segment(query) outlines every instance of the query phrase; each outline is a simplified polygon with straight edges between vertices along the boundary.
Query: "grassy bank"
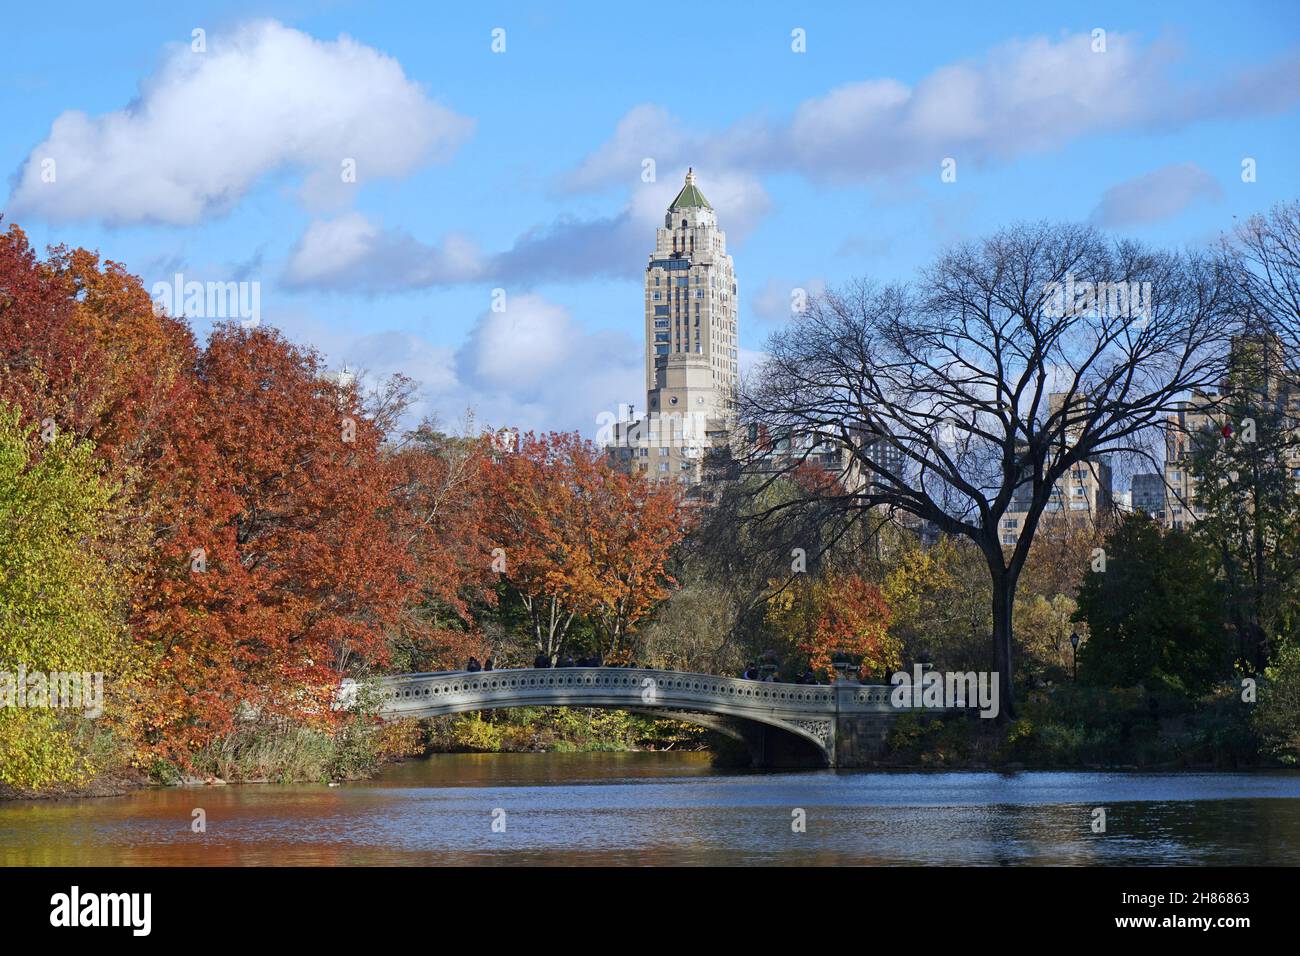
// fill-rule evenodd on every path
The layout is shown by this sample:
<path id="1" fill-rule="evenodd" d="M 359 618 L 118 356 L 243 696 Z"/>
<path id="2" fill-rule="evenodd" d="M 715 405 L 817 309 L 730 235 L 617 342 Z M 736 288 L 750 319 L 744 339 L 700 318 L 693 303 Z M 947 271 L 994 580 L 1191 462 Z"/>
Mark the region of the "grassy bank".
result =
<path id="1" fill-rule="evenodd" d="M 153 768 L 153 778 L 166 785 L 212 777 L 228 782 L 268 782 L 275 783 L 320 782 L 366 779 L 391 761 L 418 754 L 423 750 L 423 730 L 415 720 L 381 723 L 369 717 L 355 717 L 330 730 L 306 727 L 286 722 L 249 722 L 200 751 L 188 769 L 162 763 Z"/>
<path id="2" fill-rule="evenodd" d="M 135 758 L 111 726 L 91 721 L 79 721 L 75 738 L 83 760 L 75 775 L 36 791 L 0 786 L 0 799 L 34 799 L 116 795 L 153 786 L 197 785 L 207 783 L 294 783 L 365 779 L 392 761 L 424 752 L 426 744 L 426 729 L 414 721 L 380 723 L 370 717 L 357 716 L 331 729 L 314 728 L 277 720 L 244 721 L 233 731 L 195 753 L 187 764 L 157 759 L 144 763 Z"/>
<path id="3" fill-rule="evenodd" d="M 200 752 L 187 772 L 165 764 L 155 768 L 153 775 L 160 783 L 174 783 L 213 776 L 227 782 L 319 782 L 368 778 L 392 761 L 430 753 L 475 752 L 586 752 L 685 749 L 705 749 L 704 730 L 624 712 L 562 708 L 526 708 L 515 710 L 465 714 L 419 721 L 409 720 L 381 723 L 358 717 L 329 732 L 283 723 L 249 723 Z"/>

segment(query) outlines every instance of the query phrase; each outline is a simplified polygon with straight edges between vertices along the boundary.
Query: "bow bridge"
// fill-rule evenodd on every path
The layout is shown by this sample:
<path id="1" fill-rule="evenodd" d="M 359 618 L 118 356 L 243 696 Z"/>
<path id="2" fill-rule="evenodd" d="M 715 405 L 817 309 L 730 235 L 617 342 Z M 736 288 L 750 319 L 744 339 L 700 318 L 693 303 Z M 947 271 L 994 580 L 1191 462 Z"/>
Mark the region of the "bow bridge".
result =
<path id="1" fill-rule="evenodd" d="M 833 767 L 859 766 L 880 751 L 891 720 L 904 711 L 890 704 L 890 686 L 849 684 L 821 685 L 785 684 L 653 669 L 601 667 L 572 667 L 397 675 L 379 680 L 379 715 L 384 718 L 420 718 L 499 709 L 557 706 L 618 709 L 705 726 L 744 743 L 755 766 L 797 766 L 812 763 Z"/>

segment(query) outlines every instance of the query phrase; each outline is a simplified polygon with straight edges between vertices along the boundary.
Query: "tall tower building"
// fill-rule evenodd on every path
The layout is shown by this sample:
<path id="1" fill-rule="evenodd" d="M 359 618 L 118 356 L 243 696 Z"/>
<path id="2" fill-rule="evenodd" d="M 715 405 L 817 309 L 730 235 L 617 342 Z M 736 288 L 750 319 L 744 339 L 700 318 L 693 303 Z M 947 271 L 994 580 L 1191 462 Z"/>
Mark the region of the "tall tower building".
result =
<path id="1" fill-rule="evenodd" d="M 644 286 L 646 415 L 637 421 L 625 414 L 614 426 L 608 454 L 628 470 L 658 480 L 672 480 L 694 485 L 701 481 L 704 452 L 728 442 L 738 385 L 737 288 L 733 260 L 726 250 L 725 234 L 717 228 L 716 214 L 698 186 L 692 168 L 656 233 L 655 249 L 648 257 Z"/>
<path id="2" fill-rule="evenodd" d="M 737 335 L 737 287 L 733 261 L 726 251 L 725 233 L 718 229 L 715 212 L 697 185 L 691 168 L 679 193 L 667 210 L 663 228 L 657 229 L 655 250 L 650 254 L 645 276 L 645 308 L 647 409 L 651 412 L 678 412 L 720 419 L 728 416 L 738 384 Z"/>

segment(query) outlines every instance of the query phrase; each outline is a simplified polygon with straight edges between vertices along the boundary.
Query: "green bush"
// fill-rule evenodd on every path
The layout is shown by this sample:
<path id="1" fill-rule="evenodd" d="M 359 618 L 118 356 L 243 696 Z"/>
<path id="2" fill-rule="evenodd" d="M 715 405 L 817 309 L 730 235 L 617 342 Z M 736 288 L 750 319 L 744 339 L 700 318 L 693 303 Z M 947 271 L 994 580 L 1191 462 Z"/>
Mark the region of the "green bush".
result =
<path id="1" fill-rule="evenodd" d="M 1033 695 L 1021 709 L 1021 717 L 1008 728 L 1001 754 L 1003 760 L 1053 766 L 1212 766 L 1225 769 L 1259 763 L 1259 737 L 1251 726 L 1249 712 L 1230 683 L 1197 700 L 1189 700 L 1181 693 L 1162 689 L 1089 687 L 1070 684 L 1054 688 L 1053 693 Z"/>
<path id="2" fill-rule="evenodd" d="M 965 763 L 978 754 L 983 721 L 962 716 L 942 717 L 927 716 L 906 712 L 894 720 L 886 740 L 886 751 L 892 759 L 920 763 L 927 766 L 950 766 Z"/>
<path id="3" fill-rule="evenodd" d="M 1266 669 L 1260 688 L 1259 699 L 1254 712 L 1253 726 L 1260 736 L 1266 753 L 1283 764 L 1295 766 L 1300 760 L 1300 644 L 1282 646 L 1274 663 Z"/>

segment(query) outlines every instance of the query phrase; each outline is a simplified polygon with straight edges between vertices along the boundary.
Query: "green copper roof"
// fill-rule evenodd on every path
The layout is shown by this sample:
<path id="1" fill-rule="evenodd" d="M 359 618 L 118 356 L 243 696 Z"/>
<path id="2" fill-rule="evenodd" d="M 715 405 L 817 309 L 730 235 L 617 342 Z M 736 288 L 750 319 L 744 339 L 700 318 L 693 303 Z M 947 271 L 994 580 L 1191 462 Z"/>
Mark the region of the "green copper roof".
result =
<path id="1" fill-rule="evenodd" d="M 694 182 L 693 171 L 688 171 L 685 184 L 671 205 L 670 209 L 697 207 L 712 208 Z"/>

